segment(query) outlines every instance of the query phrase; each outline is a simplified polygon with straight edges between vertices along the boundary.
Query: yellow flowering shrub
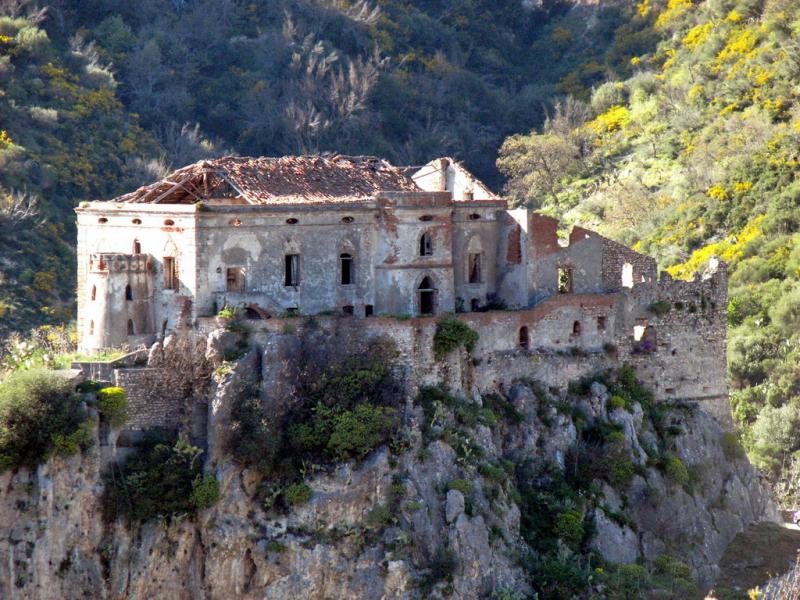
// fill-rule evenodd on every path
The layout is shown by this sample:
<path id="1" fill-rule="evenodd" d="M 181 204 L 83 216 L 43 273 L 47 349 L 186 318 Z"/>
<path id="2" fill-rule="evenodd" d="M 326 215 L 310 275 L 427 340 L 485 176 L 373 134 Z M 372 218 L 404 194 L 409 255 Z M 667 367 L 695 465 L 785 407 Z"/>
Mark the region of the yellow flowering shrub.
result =
<path id="1" fill-rule="evenodd" d="M 593 120 L 587 123 L 587 127 L 593 132 L 599 136 L 617 131 L 623 128 L 630 123 L 631 118 L 629 109 L 621 105 L 616 105 L 611 107 L 604 113 L 598 116 Z"/>
<path id="2" fill-rule="evenodd" d="M 762 235 L 761 223 L 765 218 L 764 214 L 756 217 L 741 230 L 737 235 L 731 236 L 719 242 L 714 243 L 695 250 L 686 262 L 675 265 L 666 269 L 669 274 L 675 278 L 688 280 L 692 278 L 693 274 L 700 271 L 707 263 L 709 259 L 715 256 L 720 258 L 724 261 L 730 262 L 741 257 L 747 245 Z"/>
<path id="3" fill-rule="evenodd" d="M 709 188 L 706 193 L 708 197 L 721 201 L 728 200 L 728 194 L 724 187 L 719 185 L 714 185 Z"/>
<path id="4" fill-rule="evenodd" d="M 698 25 L 689 30 L 682 41 L 683 45 L 689 49 L 694 50 L 705 43 L 714 28 L 712 21 L 704 24 Z"/>
<path id="5" fill-rule="evenodd" d="M 742 29 L 733 34 L 724 48 L 720 52 L 717 57 L 718 61 L 724 61 L 744 55 L 753 51 L 759 40 L 758 33 L 751 29 Z"/>
<path id="6" fill-rule="evenodd" d="M 753 188 L 753 182 L 749 181 L 739 182 L 735 183 L 734 190 L 737 193 L 744 193 L 748 191 Z"/>
<path id="7" fill-rule="evenodd" d="M 6 130 L 0 130 L 0 149 L 4 149 L 13 146 L 13 141 L 9 135 Z"/>
<path id="8" fill-rule="evenodd" d="M 734 9 L 730 11 L 726 17 L 725 21 L 729 23 L 738 23 L 743 20 L 743 16 L 739 12 Z"/>
<path id="9" fill-rule="evenodd" d="M 664 27 L 690 10 L 693 5 L 691 0 L 668 0 L 666 8 L 658 17 L 655 23 L 656 27 Z"/>

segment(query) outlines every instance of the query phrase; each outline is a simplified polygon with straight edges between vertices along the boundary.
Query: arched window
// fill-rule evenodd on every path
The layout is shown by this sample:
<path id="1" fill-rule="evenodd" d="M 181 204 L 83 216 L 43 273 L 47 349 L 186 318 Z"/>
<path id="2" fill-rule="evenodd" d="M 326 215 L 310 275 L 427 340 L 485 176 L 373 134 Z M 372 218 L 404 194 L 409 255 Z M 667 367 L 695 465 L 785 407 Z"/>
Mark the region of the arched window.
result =
<path id="1" fill-rule="evenodd" d="M 436 290 L 432 281 L 431 278 L 426 276 L 423 279 L 418 288 L 419 298 L 419 313 L 423 315 L 431 315 L 435 313 L 435 298 Z"/>
<path id="2" fill-rule="evenodd" d="M 349 285 L 354 283 L 353 258 L 351 254 L 347 253 L 342 253 L 340 256 L 340 280 L 342 285 Z"/>
<path id="3" fill-rule="evenodd" d="M 433 242 L 432 235 L 429 231 L 422 234 L 419 240 L 419 256 L 433 256 Z"/>
<path id="4" fill-rule="evenodd" d="M 126 285 L 125 292 L 125 297 L 126 301 L 132 301 L 133 299 L 132 289 L 130 285 Z"/>
<path id="5" fill-rule="evenodd" d="M 577 321 L 574 321 L 572 331 L 572 335 L 577 336 L 581 335 L 581 325 L 580 321 L 575 320 Z"/>
<path id="6" fill-rule="evenodd" d="M 525 349 L 529 348 L 530 343 L 528 327 L 524 326 L 519 329 L 518 339 L 518 343 L 520 347 Z"/>
<path id="7" fill-rule="evenodd" d="M 139 240 L 138 239 L 133 241 L 133 254 L 141 254 L 141 245 Z"/>
<path id="8" fill-rule="evenodd" d="M 135 331 L 133 319 L 129 319 L 127 323 L 127 336 L 131 336 L 135 335 Z"/>
<path id="9" fill-rule="evenodd" d="M 96 296 L 97 290 L 95 285 L 92 286 L 91 295 L 91 300 L 94 301 L 96 300 Z"/>

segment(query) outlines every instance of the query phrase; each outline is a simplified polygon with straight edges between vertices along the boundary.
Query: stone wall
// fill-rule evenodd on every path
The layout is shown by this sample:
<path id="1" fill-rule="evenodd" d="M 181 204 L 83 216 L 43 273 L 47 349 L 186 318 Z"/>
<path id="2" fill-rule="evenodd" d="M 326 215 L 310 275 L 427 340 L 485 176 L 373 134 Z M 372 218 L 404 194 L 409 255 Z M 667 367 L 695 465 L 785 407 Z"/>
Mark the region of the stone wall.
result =
<path id="1" fill-rule="evenodd" d="M 114 381 L 116 385 L 125 389 L 127 395 L 128 409 L 128 420 L 124 428 L 131 430 L 141 430 L 159 428 L 172 428 L 178 426 L 181 406 L 179 402 L 161 394 L 154 394 L 154 379 L 162 377 L 160 369 L 144 368 L 132 369 L 115 369 L 114 374 Z"/>

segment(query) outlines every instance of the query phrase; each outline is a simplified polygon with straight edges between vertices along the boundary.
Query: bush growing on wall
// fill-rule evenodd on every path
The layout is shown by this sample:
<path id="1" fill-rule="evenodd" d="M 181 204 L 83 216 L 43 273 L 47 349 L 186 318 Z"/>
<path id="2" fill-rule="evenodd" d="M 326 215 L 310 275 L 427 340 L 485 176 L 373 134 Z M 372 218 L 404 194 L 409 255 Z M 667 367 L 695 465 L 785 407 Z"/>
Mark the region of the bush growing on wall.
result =
<path id="1" fill-rule="evenodd" d="M 100 413 L 107 418 L 112 427 L 121 427 L 127 420 L 127 399 L 125 390 L 118 387 L 109 387 L 97 391 L 97 408 Z"/>
<path id="2" fill-rule="evenodd" d="M 92 442 L 91 427 L 85 424 L 87 416 L 77 395 L 72 392 L 69 382 L 47 370 L 32 370 L 12 373 L 0 386 L 0 468 L 34 467 L 48 459 L 53 453 L 70 454 L 89 447 Z"/>
<path id="3" fill-rule="evenodd" d="M 455 317 L 448 317 L 438 322 L 433 341 L 433 346 L 435 357 L 440 359 L 458 348 L 463 346 L 469 353 L 473 350 L 479 339 L 479 334 L 463 322 Z"/>

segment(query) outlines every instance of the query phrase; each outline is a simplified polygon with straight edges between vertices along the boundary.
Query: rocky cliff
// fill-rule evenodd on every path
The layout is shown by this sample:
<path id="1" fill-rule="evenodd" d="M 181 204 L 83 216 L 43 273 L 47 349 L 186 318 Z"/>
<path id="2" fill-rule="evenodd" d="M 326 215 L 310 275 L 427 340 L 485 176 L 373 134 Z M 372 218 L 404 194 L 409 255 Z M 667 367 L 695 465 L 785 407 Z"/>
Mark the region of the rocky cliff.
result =
<path id="1" fill-rule="evenodd" d="M 210 406 L 207 470 L 221 482 L 220 500 L 200 513 L 132 526 L 104 520 L 101 499 L 105 473 L 114 454 L 104 445 L 68 459 L 54 458 L 34 471 L 6 472 L 0 476 L 0 597 L 9 599 L 114 598 L 276 598 L 523 598 L 536 591 L 543 597 L 564 597 L 571 588 L 562 572 L 565 564 L 586 575 L 576 587 L 584 597 L 602 597 L 619 582 L 609 574 L 623 574 L 615 564 L 638 563 L 649 585 L 683 597 L 711 586 L 727 543 L 752 522 L 779 519 L 776 510 L 737 444 L 703 411 L 681 403 L 645 407 L 628 396 L 619 380 L 609 376 L 566 390 L 543 390 L 533 381 L 500 381 L 503 394 L 480 395 L 469 385 L 422 389 L 403 398 L 404 443 L 378 447 L 362 460 L 340 463 L 304 474 L 311 493 L 309 501 L 280 509 L 263 502 L 263 476 L 226 456 L 217 428 L 222 427 L 237 383 L 255 377 L 258 355 L 255 350 L 217 373 Z M 463 350 L 457 360 L 469 362 Z"/>

